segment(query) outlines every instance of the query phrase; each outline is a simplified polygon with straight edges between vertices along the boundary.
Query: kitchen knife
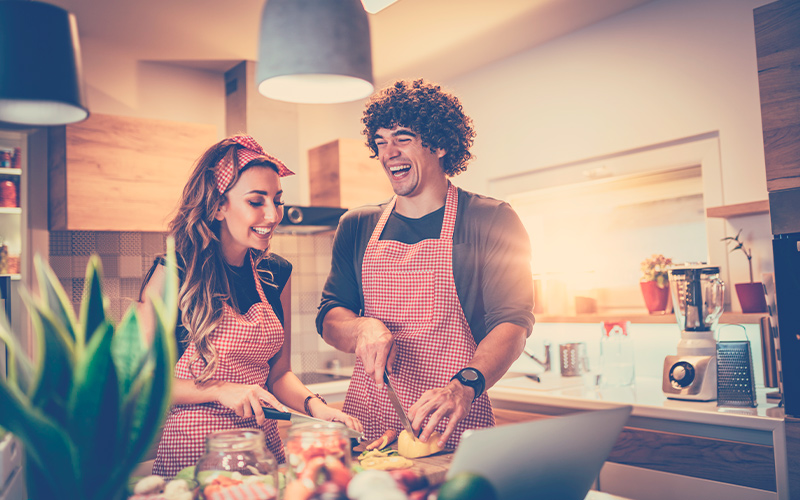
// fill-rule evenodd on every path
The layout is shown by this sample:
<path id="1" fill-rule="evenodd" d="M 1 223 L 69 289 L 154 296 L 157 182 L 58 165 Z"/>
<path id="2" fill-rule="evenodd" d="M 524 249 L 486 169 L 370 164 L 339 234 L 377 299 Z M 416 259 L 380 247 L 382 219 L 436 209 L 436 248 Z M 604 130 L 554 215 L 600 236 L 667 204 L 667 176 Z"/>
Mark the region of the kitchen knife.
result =
<path id="1" fill-rule="evenodd" d="M 286 420 L 292 423 L 317 423 L 330 424 L 331 422 L 298 413 L 290 412 L 284 412 L 271 408 L 262 406 L 266 419 L 279 420 Z M 363 440 L 363 434 L 355 430 L 345 427 L 347 437 L 360 441 Z"/>
<path id="2" fill-rule="evenodd" d="M 407 432 L 414 437 L 418 437 L 416 431 L 415 433 L 398 397 L 391 384 L 389 379 L 388 372 L 384 371 L 383 377 L 388 393 L 389 399 L 393 406 L 398 416 L 400 421 Z"/>

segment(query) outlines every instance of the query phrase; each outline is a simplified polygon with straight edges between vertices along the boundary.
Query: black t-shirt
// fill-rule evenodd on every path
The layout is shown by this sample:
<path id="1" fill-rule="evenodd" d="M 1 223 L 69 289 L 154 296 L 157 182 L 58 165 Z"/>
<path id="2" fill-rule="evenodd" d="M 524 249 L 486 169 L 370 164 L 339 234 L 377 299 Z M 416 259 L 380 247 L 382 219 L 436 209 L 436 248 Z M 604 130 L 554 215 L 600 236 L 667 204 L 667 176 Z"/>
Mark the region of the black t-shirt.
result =
<path id="1" fill-rule="evenodd" d="M 529 335 L 534 324 L 530 242 L 527 232 L 515 212 L 508 203 L 458 189 L 458 207 L 453 237 L 453 273 L 458 296 L 464 313 L 476 342 L 480 342 L 497 325 L 507 322 L 527 328 Z M 370 205 L 348 211 L 341 219 L 334 238 L 331 272 L 324 287 L 316 321 L 318 332 L 322 333 L 322 323 L 327 312 L 335 307 L 344 307 L 358 314 L 363 310 L 362 269 L 363 257 L 370 237 L 388 203 Z M 413 244 L 426 239 L 437 239 L 440 235 L 445 207 L 417 219 L 412 219 L 392 212 L 379 239 Z"/>
<path id="2" fill-rule="evenodd" d="M 281 303 L 280 296 L 292 272 L 292 264 L 282 257 L 276 254 L 270 254 L 259 263 L 259 270 L 263 277 L 268 277 L 267 271 L 272 274 L 272 279 L 267 282 L 262 283 L 262 288 L 269 303 L 282 325 L 284 324 L 283 308 Z M 245 314 L 252 306 L 260 301 L 249 257 L 247 257 L 242 267 L 226 266 L 226 272 L 232 292 L 236 297 L 234 308 L 241 314 Z M 178 359 L 186 349 L 188 332 L 182 324 L 180 311 L 179 311 L 175 334 L 178 348 Z M 153 265 L 165 265 L 165 258 L 157 256 Z M 182 283 L 183 277 L 179 272 L 179 278 Z"/>

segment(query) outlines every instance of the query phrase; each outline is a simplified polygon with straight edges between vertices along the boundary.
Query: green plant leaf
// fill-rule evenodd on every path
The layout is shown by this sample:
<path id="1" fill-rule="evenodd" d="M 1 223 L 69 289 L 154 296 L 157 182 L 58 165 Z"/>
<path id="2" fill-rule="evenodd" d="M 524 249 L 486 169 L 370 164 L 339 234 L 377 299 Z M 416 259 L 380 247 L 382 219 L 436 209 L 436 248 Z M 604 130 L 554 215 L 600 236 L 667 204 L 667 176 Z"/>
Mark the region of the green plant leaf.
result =
<path id="1" fill-rule="evenodd" d="M 111 354 L 111 346 L 114 329 L 112 324 L 104 322 L 92 333 L 75 369 L 73 389 L 69 401 L 69 410 L 70 418 L 69 431 L 78 450 L 81 487 L 89 499 L 117 466 L 114 460 L 98 460 L 99 457 L 117 457 L 117 427 L 119 419 L 119 388 L 116 371 Z"/>
<path id="2" fill-rule="evenodd" d="M 35 369 L 25 353 L 25 349 L 19 344 L 19 340 L 12 332 L 9 324 L 4 314 L 0 314 L 0 341 L 6 345 L 7 363 L 7 381 L 20 389 L 23 393 L 28 394 L 30 390 L 34 377 Z"/>
<path id="3" fill-rule="evenodd" d="M 127 393 L 123 394 L 120 411 L 120 422 L 118 432 L 118 443 L 119 449 L 127 451 L 130 447 L 132 442 L 136 440 L 141 430 L 141 423 L 146 412 L 146 406 L 152 386 L 153 368 L 153 360 L 149 355 L 145 358 L 145 362 L 140 368 Z"/>
<path id="4" fill-rule="evenodd" d="M 46 479 L 57 491 L 70 492 L 78 492 L 74 447 L 66 432 L 38 409 L 31 406 L 18 389 L 10 386 L 0 377 L 0 425 L 18 437 L 24 445 L 28 458 L 36 463 L 40 469 L 49 470 L 50 474 Z"/>
<path id="5" fill-rule="evenodd" d="M 28 306 L 38 355 L 34 358 L 34 363 L 38 363 L 38 369 L 31 385 L 30 397 L 34 406 L 39 407 L 59 423 L 64 424 L 66 420 L 66 405 L 72 385 L 75 356 L 74 348 L 69 335 L 48 310 L 41 304 L 32 299 L 25 293 L 21 293 Z"/>
<path id="6" fill-rule="evenodd" d="M 34 258 L 40 298 L 46 307 L 52 312 L 54 317 L 63 325 L 75 344 L 80 345 L 84 344 L 83 332 L 76 325 L 77 321 L 71 301 L 64 290 L 59 280 L 47 262 L 43 261 L 40 255 L 36 254 Z"/>
<path id="7" fill-rule="evenodd" d="M 112 358 L 116 367 L 120 386 L 120 394 L 127 394 L 131 386 L 141 369 L 147 352 L 141 330 L 141 324 L 137 315 L 135 305 L 131 305 L 125 313 L 117 326 L 112 340 L 111 349 Z"/>
<path id="8" fill-rule="evenodd" d="M 92 255 L 87 266 L 84 289 L 83 299 L 81 304 L 80 323 L 83 327 L 85 343 L 87 344 L 91 341 L 90 337 L 94 332 L 98 331 L 98 327 L 107 320 L 106 307 L 106 299 L 102 292 L 101 276 L 102 272 L 102 264 L 98 255 Z M 78 349 L 83 348 L 79 344 Z"/>

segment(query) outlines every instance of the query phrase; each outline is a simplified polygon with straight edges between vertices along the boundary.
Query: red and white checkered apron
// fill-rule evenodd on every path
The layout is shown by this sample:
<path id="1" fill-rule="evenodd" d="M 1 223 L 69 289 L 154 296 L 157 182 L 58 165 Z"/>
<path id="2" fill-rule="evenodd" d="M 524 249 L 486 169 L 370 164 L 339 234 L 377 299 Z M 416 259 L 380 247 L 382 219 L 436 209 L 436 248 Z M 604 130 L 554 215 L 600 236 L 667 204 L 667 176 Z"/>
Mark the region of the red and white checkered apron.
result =
<path id="1" fill-rule="evenodd" d="M 453 234 L 457 209 L 457 189 L 451 184 L 448 189 L 443 225 L 439 239 L 427 239 L 411 245 L 395 241 L 383 241 L 379 239 L 396 202 L 394 198 L 382 215 L 366 248 L 362 269 L 365 316 L 380 319 L 393 335 L 397 352 L 392 376 L 393 387 L 406 410 L 421 397 L 425 390 L 446 386 L 456 372 L 465 367 L 473 357 L 477 346 L 459 302 L 452 269 Z M 362 421 L 366 440 L 378 439 L 389 427 L 402 431 L 402 427 L 385 391 L 378 392 L 374 380 L 366 376 L 361 360 L 357 359 L 352 378 L 344 403 L 344 411 Z M 495 421 L 489 397 L 485 393 L 473 402 L 470 414 L 457 424 L 455 431 L 445 445 L 450 449 L 456 448 L 464 429 L 494 426 Z M 446 418 L 436 426 L 436 431 L 443 432 L 446 426 Z"/>
<path id="2" fill-rule="evenodd" d="M 256 285 L 261 301 L 250 307 L 246 314 L 241 315 L 228 305 L 224 303 L 223 320 L 209 338 L 218 351 L 217 369 L 213 379 L 242 384 L 265 386 L 270 370 L 269 361 L 282 347 L 284 340 L 284 329 L 266 298 L 254 267 Z M 200 404 L 175 405 L 171 409 L 165 424 L 153 469 L 153 474 L 169 477 L 176 475 L 181 469 L 195 464 L 205 451 L 205 438 L 209 432 L 242 428 L 260 428 L 265 432 L 267 446 L 279 462 L 284 462 L 284 452 L 275 420 L 267 420 L 263 426 L 258 426 L 255 417 L 244 418 L 236 415 L 234 411 L 217 402 Z M 190 371 L 189 361 L 197 350 L 191 342 L 175 366 L 175 377 L 183 379 L 194 379 Z M 206 364 L 199 359 L 194 362 L 194 373 L 199 374 Z"/>

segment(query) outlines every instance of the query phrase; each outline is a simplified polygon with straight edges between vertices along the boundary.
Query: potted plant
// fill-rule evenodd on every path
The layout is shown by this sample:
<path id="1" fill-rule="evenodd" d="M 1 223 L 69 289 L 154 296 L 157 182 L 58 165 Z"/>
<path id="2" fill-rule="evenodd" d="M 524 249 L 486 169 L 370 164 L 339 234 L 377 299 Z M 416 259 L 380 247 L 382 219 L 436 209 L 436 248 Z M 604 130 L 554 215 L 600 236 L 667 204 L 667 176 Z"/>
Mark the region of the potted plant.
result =
<path id="1" fill-rule="evenodd" d="M 23 291 L 22 295 L 30 314 L 36 349 L 34 358 L 30 361 L 0 314 L 0 339 L 6 343 L 9 357 L 7 380 L 0 379 L 0 427 L 11 433 L 22 443 L 25 454 L 25 472 L 29 499 L 71 498 L 81 500 L 117 500 L 125 497 L 128 477 L 148 449 L 168 410 L 175 355 L 174 329 L 177 316 L 177 276 L 175 270 L 174 244 L 171 239 L 168 243 L 168 278 L 163 297 L 152 297 L 156 321 L 154 342 L 145 346 L 136 309 L 133 304 L 116 326 L 106 312 L 108 299 L 102 293 L 100 258 L 92 255 L 87 268 L 84 294 L 78 319 L 53 270 L 37 256 L 35 260 L 39 294 L 34 297 Z"/>
<path id="2" fill-rule="evenodd" d="M 641 262 L 641 266 L 642 276 L 640 280 L 640 286 L 647 309 L 650 314 L 667 314 L 671 312 L 671 303 L 669 291 L 669 286 L 668 269 L 672 264 L 672 260 L 661 254 L 655 254 Z"/>
<path id="3" fill-rule="evenodd" d="M 747 283 L 739 283 L 735 284 L 736 293 L 743 313 L 760 313 L 767 312 L 766 295 L 763 283 L 759 282 L 754 282 L 753 278 L 752 257 L 752 249 L 748 250 L 744 243 L 740 238 L 742 232 L 741 228 L 735 237 L 725 237 L 720 240 L 725 241 L 727 245 L 733 242 L 734 246 L 729 249 L 731 253 L 739 249 L 746 257 L 748 262 L 749 276 L 750 281 Z"/>

